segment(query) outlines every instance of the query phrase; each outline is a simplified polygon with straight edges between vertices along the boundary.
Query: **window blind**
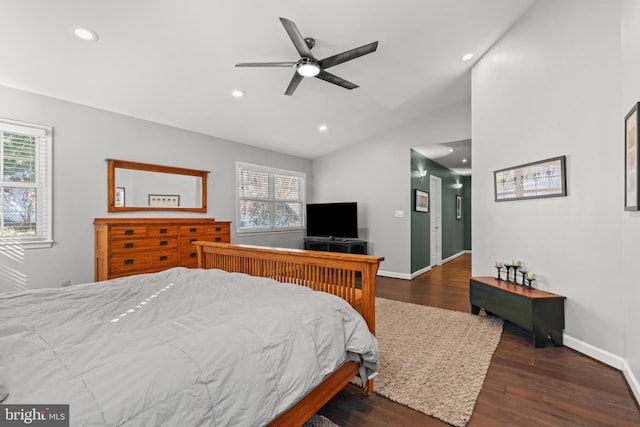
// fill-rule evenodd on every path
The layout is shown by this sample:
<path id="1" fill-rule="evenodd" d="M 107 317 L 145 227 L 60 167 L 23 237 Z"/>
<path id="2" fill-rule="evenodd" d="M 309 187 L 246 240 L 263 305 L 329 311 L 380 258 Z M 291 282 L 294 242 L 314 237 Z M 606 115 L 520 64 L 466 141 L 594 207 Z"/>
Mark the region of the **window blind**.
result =
<path id="1" fill-rule="evenodd" d="M 295 229 L 300 229 L 304 227 L 304 194 L 306 175 L 300 172 L 278 169 L 237 162 L 237 209 L 236 228 L 240 232 L 281 231 Z"/>
<path id="2" fill-rule="evenodd" d="M 0 193 L 2 200 L 0 207 L 0 248 L 9 244 L 14 245 L 18 243 L 26 247 L 51 247 L 51 172 L 50 149 L 53 128 L 0 119 Z"/>

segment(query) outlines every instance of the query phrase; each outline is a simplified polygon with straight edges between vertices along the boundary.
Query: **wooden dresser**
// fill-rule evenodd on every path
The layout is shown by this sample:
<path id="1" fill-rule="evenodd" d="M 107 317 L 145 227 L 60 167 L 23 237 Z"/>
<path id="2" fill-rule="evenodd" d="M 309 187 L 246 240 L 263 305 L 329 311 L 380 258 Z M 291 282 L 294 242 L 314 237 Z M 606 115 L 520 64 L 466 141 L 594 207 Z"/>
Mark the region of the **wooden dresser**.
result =
<path id="1" fill-rule="evenodd" d="M 197 266 L 197 253 L 193 242 L 199 240 L 230 243 L 230 222 L 221 222 L 212 219 L 146 218 L 96 218 L 94 222 L 95 238 L 95 281 L 99 281 L 136 274 L 155 272 L 178 266 L 193 268 Z"/>

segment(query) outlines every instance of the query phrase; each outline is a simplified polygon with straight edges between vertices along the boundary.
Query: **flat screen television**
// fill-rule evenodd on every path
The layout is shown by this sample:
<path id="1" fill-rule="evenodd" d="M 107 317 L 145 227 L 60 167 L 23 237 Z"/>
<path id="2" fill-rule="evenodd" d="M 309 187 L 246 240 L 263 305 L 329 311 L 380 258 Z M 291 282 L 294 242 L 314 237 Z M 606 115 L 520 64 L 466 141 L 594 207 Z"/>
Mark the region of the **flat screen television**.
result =
<path id="1" fill-rule="evenodd" d="M 307 236 L 312 237 L 335 238 L 358 238 L 357 202 L 345 202 L 341 203 L 328 203 L 306 204 L 307 225 Z"/>

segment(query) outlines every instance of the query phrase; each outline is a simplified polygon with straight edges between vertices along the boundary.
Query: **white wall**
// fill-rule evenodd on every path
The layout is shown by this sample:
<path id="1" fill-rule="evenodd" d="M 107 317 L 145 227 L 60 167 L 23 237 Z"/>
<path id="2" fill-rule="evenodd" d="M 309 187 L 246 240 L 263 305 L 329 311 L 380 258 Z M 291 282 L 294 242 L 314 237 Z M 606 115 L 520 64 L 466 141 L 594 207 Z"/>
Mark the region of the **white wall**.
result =
<path id="1" fill-rule="evenodd" d="M 635 305 L 638 300 L 637 279 L 632 271 L 639 253 L 640 215 L 623 211 L 623 117 L 640 96 L 639 83 L 638 6 L 609 1 L 585 0 L 539 0 L 481 60 L 472 71 L 473 207 L 472 233 L 473 275 L 495 275 L 495 260 L 522 259 L 527 270 L 537 274 L 536 287 L 567 296 L 565 343 L 622 369 L 632 364 L 637 379 L 640 336 L 635 329 L 639 319 Z M 567 155 L 568 197 L 494 203 L 492 171 L 558 155 Z M 623 45 L 621 23 L 623 15 L 637 27 L 625 30 Z M 623 58 L 634 64 L 623 64 Z"/>
<path id="2" fill-rule="evenodd" d="M 0 292 L 25 287 L 58 287 L 60 280 L 70 280 L 74 284 L 94 281 L 94 250 L 93 219 L 97 217 L 213 217 L 220 220 L 235 221 L 235 161 L 241 161 L 304 172 L 308 175 L 307 193 L 312 187 L 312 164 L 310 160 L 293 157 L 104 111 L 28 93 L 0 86 L 0 117 L 54 126 L 53 153 L 53 230 L 54 246 L 49 249 L 0 251 Z M 107 214 L 106 158 L 120 159 L 206 170 L 210 170 L 208 182 L 208 214 L 153 212 Z M 232 232 L 232 242 L 302 248 L 304 232 L 238 237 Z"/>
<path id="3" fill-rule="evenodd" d="M 397 277 L 410 277 L 411 241 L 410 215 L 411 211 L 410 149 L 417 146 L 468 139 L 470 135 L 470 103 L 467 99 L 429 114 L 402 127 L 379 135 L 313 161 L 314 177 L 313 202 L 358 201 L 360 237 L 369 241 L 369 254 L 386 257 L 380 268 L 381 274 Z M 404 210 L 404 217 L 400 218 L 393 216 L 396 210 Z"/>
<path id="4" fill-rule="evenodd" d="M 640 289 L 639 282 L 635 268 L 640 252 L 640 212 L 627 212 L 622 215 L 623 220 L 622 249 L 621 265 L 629 267 L 623 269 L 623 281 L 627 288 L 625 292 L 624 319 L 627 329 L 625 338 L 626 352 L 625 357 L 636 380 L 635 385 L 636 397 L 640 392 L 640 386 L 637 381 L 640 377 L 640 340 L 636 328 L 640 323 L 640 311 L 637 306 L 640 299 Z M 622 101 L 618 116 L 623 117 L 634 104 L 640 101 L 640 2 L 625 2 L 622 7 Z"/>

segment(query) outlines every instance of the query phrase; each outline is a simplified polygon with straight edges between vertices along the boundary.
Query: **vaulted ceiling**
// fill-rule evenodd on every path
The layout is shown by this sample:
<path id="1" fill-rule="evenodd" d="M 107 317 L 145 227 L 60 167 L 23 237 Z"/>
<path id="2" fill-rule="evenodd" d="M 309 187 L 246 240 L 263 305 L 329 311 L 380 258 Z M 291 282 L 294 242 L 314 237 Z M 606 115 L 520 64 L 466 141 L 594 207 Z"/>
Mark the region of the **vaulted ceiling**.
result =
<path id="1" fill-rule="evenodd" d="M 0 85 L 11 87 L 305 158 L 315 158 L 412 120 L 435 109 L 470 96 L 469 70 L 475 61 L 524 13 L 534 0 L 361 0 L 312 2 L 308 0 L 259 1 L 163 0 L 1 0 L 0 51 L 3 55 L 0 68 Z M 360 86 L 352 91 L 315 78 L 305 78 L 291 97 L 283 95 L 295 70 L 291 68 L 236 68 L 236 62 L 298 61 L 299 55 L 278 18 L 292 19 L 304 37 L 312 37 L 317 41 L 312 53 L 320 59 L 378 40 L 378 51 L 331 68 L 330 72 Z M 85 42 L 71 35 L 73 26 L 86 26 L 99 34 L 96 42 Z M 230 96 L 233 89 L 241 89 L 246 95 L 240 99 Z M 475 57 L 463 63 L 460 57 L 471 51 Z M 317 131 L 320 124 L 327 125 L 327 132 Z"/>

